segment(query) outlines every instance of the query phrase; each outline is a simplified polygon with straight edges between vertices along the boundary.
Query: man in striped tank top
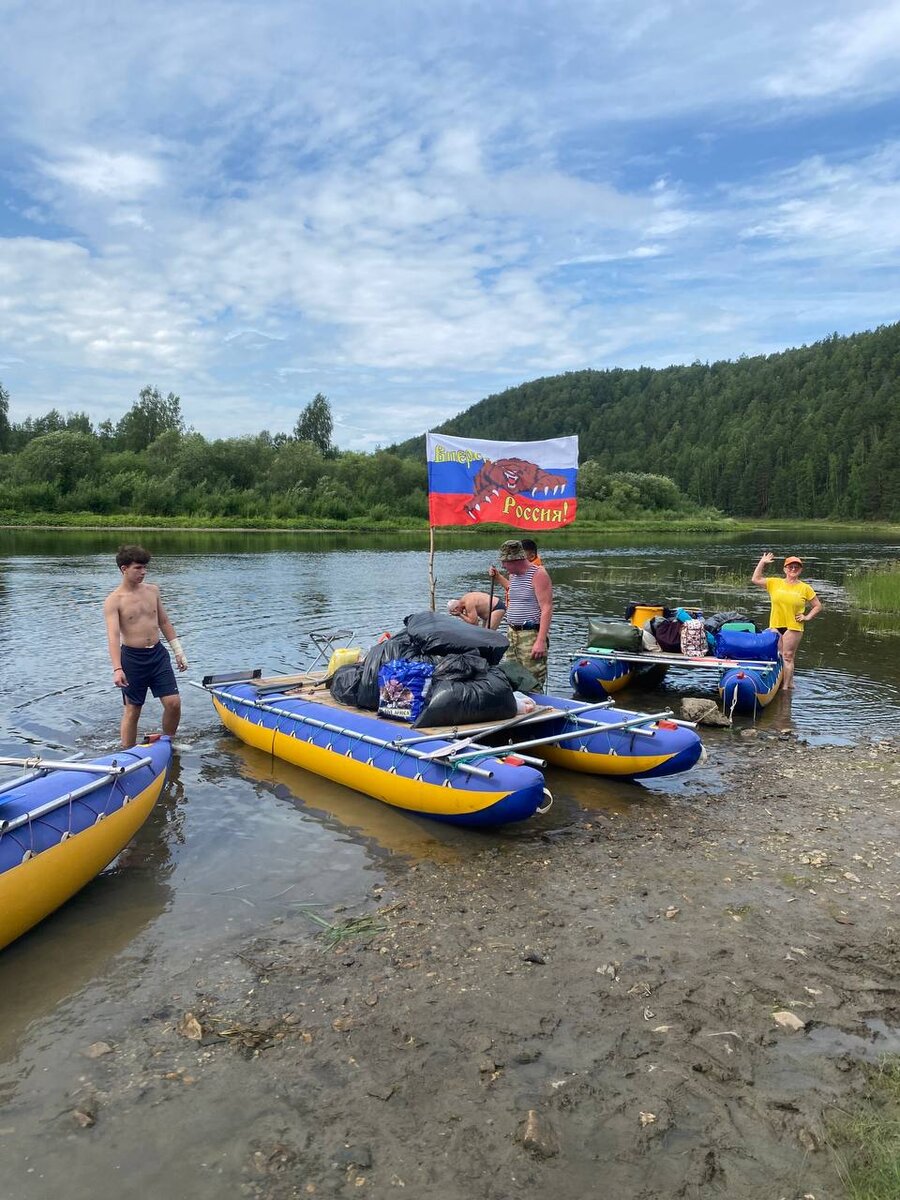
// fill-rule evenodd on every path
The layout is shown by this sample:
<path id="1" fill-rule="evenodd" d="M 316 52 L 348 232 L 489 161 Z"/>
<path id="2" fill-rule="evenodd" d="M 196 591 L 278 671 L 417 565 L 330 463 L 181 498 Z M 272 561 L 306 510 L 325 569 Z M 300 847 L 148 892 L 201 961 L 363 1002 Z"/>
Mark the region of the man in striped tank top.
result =
<path id="1" fill-rule="evenodd" d="M 501 564 L 508 572 L 509 579 L 492 566 L 489 574 L 504 587 L 506 593 L 507 619 L 506 632 L 511 646 L 504 657 L 517 662 L 535 676 L 540 691 L 546 690 L 549 631 L 553 608 L 553 592 L 550 577 L 546 570 L 529 562 L 521 541 L 508 539 L 501 547 L 499 556 Z"/>

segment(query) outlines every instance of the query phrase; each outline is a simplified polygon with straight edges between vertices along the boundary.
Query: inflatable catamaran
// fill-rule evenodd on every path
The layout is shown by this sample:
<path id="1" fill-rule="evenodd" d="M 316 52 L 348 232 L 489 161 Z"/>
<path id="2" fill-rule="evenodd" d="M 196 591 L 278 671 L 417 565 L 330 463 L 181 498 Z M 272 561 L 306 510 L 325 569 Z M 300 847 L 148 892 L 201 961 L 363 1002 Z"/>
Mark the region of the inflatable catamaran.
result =
<path id="1" fill-rule="evenodd" d="M 225 727 L 250 745 L 405 811 L 463 825 L 484 826 L 524 820 L 547 809 L 550 799 L 543 773 L 549 764 L 585 773 L 640 780 L 687 771 L 701 759 L 703 747 L 691 723 L 675 721 L 670 710 L 653 713 L 611 710 L 612 702 L 604 696 L 588 703 L 536 693 L 518 699 L 499 664 L 508 643 L 502 633 L 472 627 L 452 617 L 429 613 L 408 616 L 405 631 L 371 649 L 357 665 L 340 658 L 347 650 L 335 651 L 327 670 L 264 678 L 260 668 L 208 676 L 201 681 Z M 412 698 L 412 684 L 431 673 L 417 717 L 393 719 Z"/>
<path id="2" fill-rule="evenodd" d="M 754 714 L 773 700 L 782 683 L 783 663 L 777 649 L 778 638 L 775 630 L 757 634 L 747 622 L 723 623 L 713 642 L 715 652 L 688 654 L 660 650 L 651 632 L 665 611 L 662 607 L 630 605 L 625 619 L 592 618 L 589 625 L 587 648 L 574 656 L 570 672 L 570 682 L 577 697 L 596 700 L 630 686 L 657 687 L 669 670 L 715 672 L 717 689 L 725 713 Z"/>
<path id="3" fill-rule="evenodd" d="M 687 771 L 702 758 L 702 742 L 689 724 L 674 721 L 669 711 L 652 714 L 609 710 L 612 701 L 585 703 L 534 693 L 535 711 L 501 721 L 436 729 L 412 729 L 334 701 L 321 675 L 263 678 L 261 669 L 205 677 L 203 682 L 225 727 L 248 744 L 310 771 L 409 812 L 461 825 L 488 826 L 524 820 L 550 807 L 543 772 L 548 763 L 591 774 L 639 780 Z"/>

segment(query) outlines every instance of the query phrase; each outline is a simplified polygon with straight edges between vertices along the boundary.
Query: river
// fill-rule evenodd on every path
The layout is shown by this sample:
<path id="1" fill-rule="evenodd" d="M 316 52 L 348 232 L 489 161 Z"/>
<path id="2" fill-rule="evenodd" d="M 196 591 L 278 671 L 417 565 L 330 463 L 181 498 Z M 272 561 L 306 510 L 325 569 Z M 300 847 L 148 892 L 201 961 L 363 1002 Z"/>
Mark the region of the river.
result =
<path id="1" fill-rule="evenodd" d="M 308 908 L 360 904 L 393 868 L 412 861 L 453 859 L 489 839 L 534 838 L 599 807 L 626 812 L 631 804 L 687 803 L 717 790 L 723 761 L 746 752 L 747 718 L 731 729 L 703 732 L 710 760 L 686 776 L 642 786 L 548 772 L 556 803 L 549 816 L 520 829 L 474 834 L 411 818 L 249 749 L 224 733 L 204 692 L 184 685 L 184 711 L 170 787 L 143 830 L 118 862 L 58 913 L 0 955 L 0 1098 L 14 1114 L 1 1133 L 15 1132 L 25 1162 L 51 1112 L 54 1065 L 78 1053 L 139 1010 L 143 983 L 162 973 L 173 979 L 202 968 L 204 956 Z M 791 731 L 810 741 L 845 743 L 894 734 L 900 714 L 900 624 L 852 611 L 844 586 L 850 572 L 899 556 L 896 542 L 849 539 L 824 527 L 820 540 L 797 545 L 778 532 L 711 537 L 649 535 L 625 540 L 562 534 L 540 541 L 556 597 L 548 690 L 567 694 L 569 661 L 583 644 L 591 614 L 622 614 L 627 602 L 684 604 L 708 611 L 738 609 L 763 622 L 768 610 L 766 594 L 748 583 L 756 560 L 766 548 L 805 556 L 804 577 L 820 595 L 825 609 L 803 638 L 793 699 L 782 696 L 760 716 L 761 727 Z M 189 680 L 211 672 L 260 666 L 269 674 L 306 667 L 315 656 L 312 631 L 345 629 L 348 643 L 367 647 L 384 631 L 398 631 L 407 613 L 428 607 L 428 545 L 426 536 L 154 533 L 141 535 L 155 556 L 147 578 L 158 583 L 190 662 Z M 122 533 L 0 531 L 0 754 L 106 752 L 116 744 L 121 701 L 112 684 L 101 611 L 103 598 L 118 581 L 113 555 Z M 488 588 L 487 571 L 500 539 L 480 534 L 439 534 L 434 564 L 438 605 L 470 588 Z M 657 693 L 622 693 L 618 700 L 654 711 L 697 691 L 697 681 L 681 676 Z M 33 1166 L 36 1196 L 52 1193 L 66 1176 L 63 1161 Z M 150 698 L 142 728 L 158 728 L 158 705 Z M 105 1186 L 87 1174 L 81 1196 Z"/>

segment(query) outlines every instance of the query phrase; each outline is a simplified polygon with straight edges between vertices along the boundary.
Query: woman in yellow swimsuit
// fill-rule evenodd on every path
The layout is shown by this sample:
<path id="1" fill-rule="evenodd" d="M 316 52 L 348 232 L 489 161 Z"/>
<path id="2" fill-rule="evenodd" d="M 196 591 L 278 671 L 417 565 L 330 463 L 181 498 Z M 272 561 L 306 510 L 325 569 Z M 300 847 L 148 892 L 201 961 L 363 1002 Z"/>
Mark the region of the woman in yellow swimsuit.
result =
<path id="1" fill-rule="evenodd" d="M 766 552 L 760 559 L 752 575 L 752 584 L 766 588 L 770 598 L 771 608 L 768 627 L 780 633 L 780 649 L 784 663 L 783 690 L 793 689 L 795 657 L 806 623 L 814 618 L 823 607 L 814 590 L 799 578 L 804 564 L 798 556 L 789 556 L 784 561 L 784 578 L 766 577 L 764 573 L 765 566 L 774 561 L 774 553 Z"/>

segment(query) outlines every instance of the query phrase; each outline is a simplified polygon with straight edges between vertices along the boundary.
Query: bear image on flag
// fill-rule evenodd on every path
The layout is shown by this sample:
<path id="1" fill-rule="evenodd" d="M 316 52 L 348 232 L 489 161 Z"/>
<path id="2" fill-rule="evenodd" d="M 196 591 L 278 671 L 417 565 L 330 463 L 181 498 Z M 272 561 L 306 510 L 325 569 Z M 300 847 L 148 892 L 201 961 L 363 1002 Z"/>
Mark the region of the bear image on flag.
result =
<path id="1" fill-rule="evenodd" d="M 572 522 L 576 515 L 576 484 L 578 465 L 578 437 L 573 436 L 534 442 L 500 442 L 459 438 L 429 433 L 426 437 L 430 524 L 436 526 L 492 522 L 533 530 L 553 529 Z"/>

